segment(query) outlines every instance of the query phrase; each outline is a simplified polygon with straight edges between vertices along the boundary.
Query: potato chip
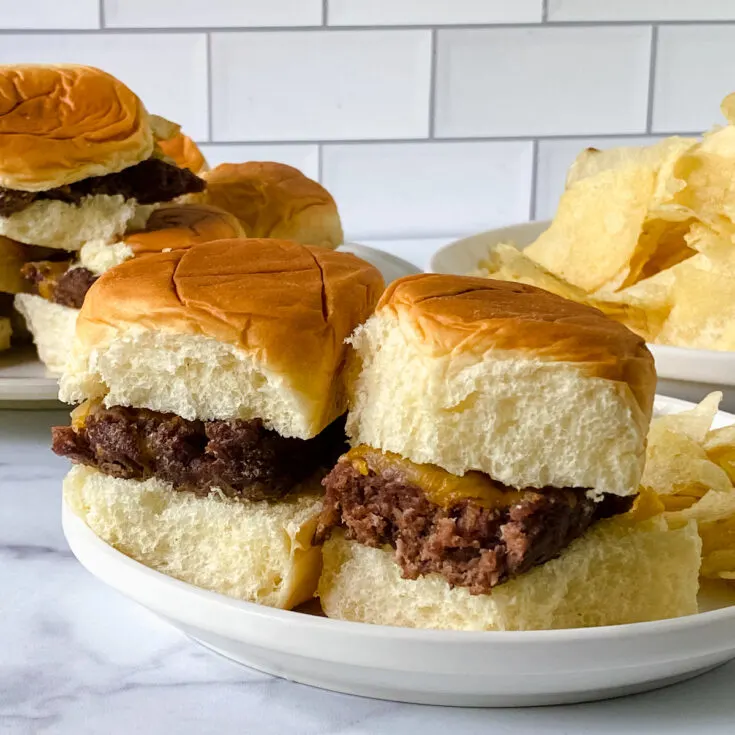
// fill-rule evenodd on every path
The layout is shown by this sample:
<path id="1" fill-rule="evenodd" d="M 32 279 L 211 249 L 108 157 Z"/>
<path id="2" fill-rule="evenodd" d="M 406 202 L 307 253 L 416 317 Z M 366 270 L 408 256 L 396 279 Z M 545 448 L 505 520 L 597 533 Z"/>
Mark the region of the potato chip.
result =
<path id="1" fill-rule="evenodd" d="M 682 263 L 677 271 L 672 291 L 673 305 L 665 323 L 657 338 L 659 343 L 705 349 L 726 350 L 735 350 L 735 253 L 730 257 L 719 258 L 710 253 L 698 255 Z"/>
<path id="2" fill-rule="evenodd" d="M 732 482 L 735 483 L 735 424 L 708 432 L 704 442 L 703 447 L 709 459 L 717 464 L 725 471 Z"/>
<path id="3" fill-rule="evenodd" d="M 685 152 L 677 163 L 675 171 L 677 177 L 685 182 L 684 188 L 675 195 L 674 199 L 677 206 L 686 210 L 725 238 L 730 239 L 735 235 L 735 126 L 729 125 L 714 130 L 704 136 L 702 142 Z"/>
<path id="4" fill-rule="evenodd" d="M 681 495 L 696 498 L 703 497 L 712 489 L 735 495 L 732 491 L 732 483 L 723 468 L 709 458 L 702 445 L 705 440 L 722 397 L 721 393 L 712 393 L 693 409 L 675 414 L 658 417 L 652 421 L 649 433 L 645 468 L 640 484 L 644 488 L 654 491 L 662 496 Z"/>
<path id="5" fill-rule="evenodd" d="M 673 136 L 664 139 L 650 146 L 626 146 L 603 150 L 588 148 L 580 153 L 570 167 L 566 179 L 566 187 L 570 187 L 578 181 L 595 175 L 604 170 L 623 168 L 634 161 L 639 163 L 652 170 L 663 170 L 662 182 L 668 180 L 677 159 L 684 153 L 698 143 L 698 139 Z M 658 194 L 662 199 L 667 198 L 664 191 L 659 190 Z M 673 187 L 678 190 L 684 182 Z"/>
<path id="6" fill-rule="evenodd" d="M 718 390 L 707 395 L 699 404 L 688 410 L 657 416 L 651 423 L 650 433 L 654 434 L 663 429 L 681 434 L 700 445 L 704 443 L 710 433 L 711 427 L 722 400 L 723 394 Z"/>
<path id="7" fill-rule="evenodd" d="M 717 490 L 710 490 L 697 502 L 689 508 L 679 511 L 675 514 L 668 515 L 668 517 L 676 517 L 688 520 L 694 520 L 701 524 L 712 523 L 729 519 L 735 517 L 735 492 L 730 484 L 728 490 L 723 491 Z"/>
<path id="8" fill-rule="evenodd" d="M 566 189 L 561 198 L 557 214 L 550 227 L 527 250 L 528 255 L 556 275 L 589 293 L 603 289 L 613 291 L 635 283 L 645 271 L 647 275 L 655 274 L 657 266 L 644 270 L 651 257 L 657 262 L 677 262 L 688 255 L 685 236 L 692 218 L 690 212 L 674 200 L 686 183 L 676 175 L 676 162 L 697 143 L 693 140 L 673 137 L 647 147 L 613 149 L 605 152 L 589 149 L 581 154 L 570 169 Z"/>
<path id="9" fill-rule="evenodd" d="M 692 506 L 700 497 L 681 495 L 663 495 L 659 497 L 664 511 L 673 512 L 683 510 Z"/>
<path id="10" fill-rule="evenodd" d="M 585 292 L 559 278 L 530 258 L 512 244 L 500 243 L 490 247 L 487 257 L 479 264 L 481 274 L 488 277 L 532 285 L 572 300 L 579 301 L 585 301 Z"/>
<path id="11" fill-rule="evenodd" d="M 630 164 L 627 168 L 605 170 L 576 182 L 562 194 L 556 216 L 550 226 L 524 253 L 551 272 L 587 292 L 596 291 L 612 280 L 624 280 L 629 271 L 629 264 L 635 255 L 641 230 L 646 219 L 655 184 L 655 173 L 644 166 Z"/>

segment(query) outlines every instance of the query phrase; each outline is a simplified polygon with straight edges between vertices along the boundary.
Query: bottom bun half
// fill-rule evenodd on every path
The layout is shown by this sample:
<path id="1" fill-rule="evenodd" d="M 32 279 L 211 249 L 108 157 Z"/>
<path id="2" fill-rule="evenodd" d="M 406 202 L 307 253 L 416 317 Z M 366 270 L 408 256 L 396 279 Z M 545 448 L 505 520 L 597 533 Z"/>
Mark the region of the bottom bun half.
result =
<path id="1" fill-rule="evenodd" d="M 58 374 L 62 373 L 71 350 L 79 310 L 48 301 L 40 296 L 28 294 L 17 294 L 14 300 L 15 309 L 23 316 L 34 341 L 40 359 L 50 371 Z"/>
<path id="2" fill-rule="evenodd" d="M 92 468 L 75 465 L 64 480 L 64 498 L 74 513 L 84 520 L 96 535 L 126 555 L 158 571 L 199 587 L 238 599 L 288 610 L 313 597 L 321 568 L 320 548 L 311 545 L 321 504 L 318 481 L 280 502 L 239 502 L 212 495 L 205 497 L 172 490 L 170 485 L 154 478 L 143 482 L 109 477 Z"/>
<path id="3" fill-rule="evenodd" d="M 347 539 L 338 531 L 323 546 L 323 570 L 318 592 L 324 612 L 331 618 L 403 627 L 470 630 L 540 630 L 624 624 L 670 618 L 696 613 L 701 543 L 694 523 L 671 531 L 660 517 L 633 524 L 617 520 L 603 521 L 574 543 L 557 558 L 494 589 L 491 595 L 471 595 L 466 588 L 452 587 L 437 573 L 414 580 L 403 579 L 390 549 L 375 549 Z"/>

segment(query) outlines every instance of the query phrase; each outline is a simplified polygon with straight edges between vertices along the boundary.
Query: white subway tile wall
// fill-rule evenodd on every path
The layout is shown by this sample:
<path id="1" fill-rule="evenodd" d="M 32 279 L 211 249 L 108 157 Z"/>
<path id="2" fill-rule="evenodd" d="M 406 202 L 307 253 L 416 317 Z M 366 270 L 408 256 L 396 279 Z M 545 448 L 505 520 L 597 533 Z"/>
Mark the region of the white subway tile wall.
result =
<path id="1" fill-rule="evenodd" d="M 334 196 L 346 221 L 360 237 L 381 238 L 416 236 L 425 237 L 467 234 L 489 228 L 498 223 L 508 224 L 528 219 L 532 177 L 533 143 L 524 141 L 503 142 L 443 142 L 325 145 L 323 150 L 322 181 Z"/>
<path id="2" fill-rule="evenodd" d="M 522 136 L 597 133 L 640 133 L 646 130 L 648 75 L 644 73 L 650 57 L 651 31 L 648 27 L 582 28 L 560 28 L 484 29 L 439 31 L 436 82 L 436 132 L 439 137 Z"/>
<path id="3" fill-rule="evenodd" d="M 581 148 L 645 143 L 669 133 L 695 134 L 722 120 L 718 107 L 722 97 L 735 89 L 735 2 L 731 0 L 473 0 L 173 0 L 0 0 L 0 62 L 88 63 L 110 70 L 137 91 L 151 110 L 177 121 L 200 144 L 212 164 L 250 159 L 275 160 L 294 165 L 332 190 L 342 212 L 347 237 L 353 240 L 389 239 L 395 250 L 426 266 L 428 246 L 453 237 L 531 217 L 552 217 L 569 163 Z"/>

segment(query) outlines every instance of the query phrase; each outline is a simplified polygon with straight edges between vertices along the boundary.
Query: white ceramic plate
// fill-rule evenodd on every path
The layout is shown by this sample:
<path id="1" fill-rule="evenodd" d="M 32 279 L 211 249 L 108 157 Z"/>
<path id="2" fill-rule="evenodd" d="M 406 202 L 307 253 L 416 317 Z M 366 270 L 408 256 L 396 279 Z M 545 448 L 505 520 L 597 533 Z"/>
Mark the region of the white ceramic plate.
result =
<path id="1" fill-rule="evenodd" d="M 38 359 L 33 348 L 0 352 L 0 408 L 37 408 L 58 407 L 58 377 L 50 374 Z M 418 268 L 402 259 L 377 249 L 353 243 L 346 243 L 340 249 L 354 254 L 371 263 L 380 270 L 387 284 L 400 277 L 421 272 Z"/>
<path id="2" fill-rule="evenodd" d="M 378 249 L 354 243 L 346 243 L 338 248 L 341 251 L 349 252 L 367 261 L 380 270 L 387 285 L 394 280 L 404 276 L 420 273 L 420 269 L 408 262 L 398 257 Z"/>
<path id="3" fill-rule="evenodd" d="M 472 632 L 406 629 L 338 621 L 303 612 L 282 611 L 234 600 L 173 579 L 139 564 L 101 541 L 67 506 L 63 509 L 63 528 L 71 550 L 88 570 L 114 588 L 154 612 L 203 645 L 235 661 L 283 678 L 335 691 L 401 701 L 462 706 L 528 706 L 587 701 L 653 689 L 687 679 L 735 657 L 735 595 L 720 588 L 700 597 L 700 614 L 664 621 L 598 628 L 529 632 Z M 692 404 L 657 396 L 656 409 L 659 414 L 683 410 Z M 721 412 L 716 425 L 732 423 L 735 417 Z"/>
<path id="4" fill-rule="evenodd" d="M 723 409 L 735 412 L 735 352 L 714 351 L 650 344 L 650 348 L 655 360 L 658 377 L 658 391 L 663 394 L 675 396 L 686 400 L 699 401 L 708 393 L 717 390 L 723 391 Z M 479 261 L 486 255 L 488 247 L 499 242 L 514 242 L 520 249 L 533 242 L 550 224 L 547 220 L 516 225 L 489 231 L 453 242 L 442 248 L 433 255 L 430 266 L 432 272 L 465 275 L 477 268 Z"/>
<path id="5" fill-rule="evenodd" d="M 19 408 L 42 408 L 52 406 L 59 407 L 57 396 L 58 392 L 57 377 L 50 374 L 38 359 L 35 352 L 32 348 L 24 348 L 11 350 L 0 353 L 0 408 L 10 407 Z"/>

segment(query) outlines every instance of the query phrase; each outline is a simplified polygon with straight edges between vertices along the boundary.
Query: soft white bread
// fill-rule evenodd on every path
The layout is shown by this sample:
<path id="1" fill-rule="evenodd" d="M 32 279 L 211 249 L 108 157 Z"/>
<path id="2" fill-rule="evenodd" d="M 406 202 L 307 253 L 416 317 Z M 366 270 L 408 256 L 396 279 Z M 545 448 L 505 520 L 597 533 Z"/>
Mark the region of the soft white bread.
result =
<path id="1" fill-rule="evenodd" d="M 93 67 L 73 65 L 52 66 L 30 65 L 0 66 L 0 186 L 17 190 L 38 192 L 66 185 L 90 177 L 115 173 L 150 157 L 153 151 L 154 137 L 149 116 L 140 99 L 115 77 Z"/>
<path id="2" fill-rule="evenodd" d="M 143 230 L 130 233 L 117 242 L 108 244 L 103 240 L 86 241 L 79 252 L 79 265 L 98 275 L 136 256 L 191 247 L 196 244 L 209 241 L 243 237 L 244 232 L 237 218 L 231 214 L 211 205 L 193 204 L 167 204 L 158 208 L 150 214 Z"/>
<path id="3" fill-rule="evenodd" d="M 373 266 L 349 254 L 277 240 L 238 239 L 199 244 L 187 249 L 135 258 L 103 274 L 87 293 L 77 326 L 72 356 L 61 382 L 61 399 L 74 404 L 89 398 L 102 398 L 107 405 L 126 405 L 171 412 L 188 419 L 259 419 L 283 436 L 313 437 L 347 409 L 343 369 L 347 348 L 343 341 L 372 311 L 383 288 L 382 276 Z"/>
<path id="4" fill-rule="evenodd" d="M 186 168 L 196 174 L 203 173 L 209 169 L 206 159 L 196 144 L 191 138 L 180 132 L 167 140 L 162 140 L 158 142 L 158 146 L 165 156 L 171 159 L 181 168 Z"/>
<path id="5" fill-rule="evenodd" d="M 316 588 L 321 562 L 319 547 L 312 546 L 312 538 L 321 504 L 318 482 L 277 502 L 238 502 L 211 495 L 203 498 L 187 492 L 177 492 L 155 477 L 144 482 L 114 478 L 88 467 L 75 466 L 64 480 L 63 492 L 66 503 L 100 538 L 132 558 L 156 570 L 199 587 L 243 600 L 289 609 L 311 598 Z"/>
<path id="6" fill-rule="evenodd" d="M 88 240 L 110 242 L 120 237 L 137 217 L 140 209 L 134 200 L 125 198 L 121 195 L 95 195 L 86 197 L 77 205 L 54 200 L 37 200 L 21 211 L 5 217 L 0 216 L 0 234 L 30 245 L 37 245 L 70 251 L 78 250 Z"/>
<path id="7" fill-rule="evenodd" d="M 331 618 L 394 626 L 472 630 L 536 630 L 626 624 L 696 614 L 701 542 L 694 524 L 670 531 L 661 516 L 634 524 L 620 518 L 599 522 L 581 538 L 576 540 L 557 558 L 499 586 L 488 595 L 471 595 L 465 587 L 452 587 L 437 573 L 411 580 L 403 579 L 390 549 L 371 548 L 346 539 L 339 530 L 323 546 L 323 569 L 318 591 L 323 610 Z"/>
<path id="8" fill-rule="evenodd" d="M 357 355 L 350 369 L 350 411 L 346 428 L 352 442 L 394 452 L 416 463 L 433 463 L 457 475 L 476 469 L 511 487 L 588 487 L 592 494 L 634 495 L 642 471 L 656 380 L 653 360 L 642 339 L 598 311 L 527 285 L 465 277 L 423 274 L 400 279 L 387 288 L 374 314 L 350 339 Z"/>
<path id="9" fill-rule="evenodd" d="M 204 192 L 193 196 L 193 200 L 213 204 L 239 217 L 248 237 L 287 239 L 304 244 L 335 248 L 342 244 L 344 239 L 340 218 L 335 201 L 326 189 L 294 167 L 272 162 L 249 162 L 239 164 L 223 163 L 202 176 L 208 184 Z"/>
<path id="10" fill-rule="evenodd" d="M 11 345 L 12 327 L 10 318 L 0 316 L 0 352 L 9 349 Z"/>
<path id="11" fill-rule="evenodd" d="M 76 321 L 79 314 L 79 310 L 48 301 L 40 296 L 29 294 L 17 294 L 14 300 L 15 309 L 23 316 L 36 346 L 39 357 L 51 373 L 61 374 L 69 356 L 74 337 Z"/>

